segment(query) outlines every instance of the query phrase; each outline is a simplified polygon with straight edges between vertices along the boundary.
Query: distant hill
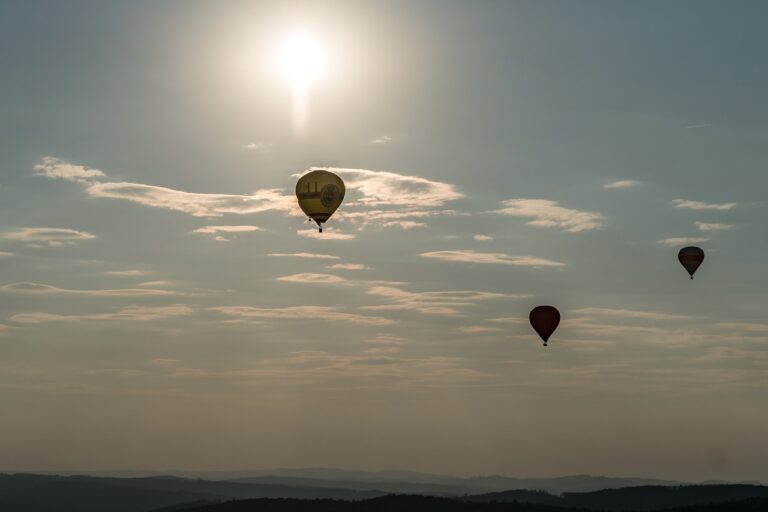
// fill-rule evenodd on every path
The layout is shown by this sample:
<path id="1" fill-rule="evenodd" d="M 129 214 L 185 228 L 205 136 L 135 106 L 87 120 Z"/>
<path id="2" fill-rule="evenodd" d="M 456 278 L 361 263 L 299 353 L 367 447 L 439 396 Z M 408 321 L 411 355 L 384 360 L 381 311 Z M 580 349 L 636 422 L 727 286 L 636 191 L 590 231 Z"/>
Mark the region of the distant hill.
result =
<path id="1" fill-rule="evenodd" d="M 380 491 L 358 491 L 334 488 L 316 488 L 297 486 L 269 485 L 185 479 L 173 477 L 131 478 L 102 478 L 86 476 L 56 476 L 16 474 L 12 475 L 0 475 L 0 511 L 6 512 L 139 512 L 191 502 L 218 502 L 235 499 L 254 498 L 293 498 L 316 499 L 320 498 L 354 500 L 359 500 L 385 495 Z"/>
<path id="2" fill-rule="evenodd" d="M 582 492 L 638 486 L 671 486 L 690 485 L 698 482 L 690 482 L 632 477 L 614 477 L 583 475 L 572 475 L 548 478 L 520 478 L 494 475 L 470 477 L 466 478 L 400 470 L 366 471 L 325 468 L 278 468 L 262 470 L 205 471 L 201 472 L 176 470 L 154 471 L 109 471 L 89 473 L 93 476 L 124 478 L 154 477 L 160 475 L 174 476 L 186 479 L 198 479 L 269 485 L 329 488 L 404 494 L 424 494 L 443 496 L 497 492 L 518 489 L 542 490 L 551 493 Z M 741 484 L 760 485 L 760 482 L 738 482 L 710 481 L 703 484 Z M 77 475 L 83 473 L 73 472 L 59 472 L 58 475 Z"/>
<path id="3" fill-rule="evenodd" d="M 351 502 L 332 500 L 294 500 L 290 499 L 268 500 L 263 499 L 235 501 L 186 509 L 182 512 L 564 512 L 564 508 L 528 503 L 480 503 L 464 502 L 446 498 L 409 495 L 391 495 L 359 502 Z"/>
<path id="4" fill-rule="evenodd" d="M 463 497 L 462 501 L 485 502 L 511 502 L 520 501 L 533 502 L 569 508 L 579 508 L 610 511 L 647 511 L 744 500 L 754 498 L 768 499 L 768 487 L 748 485 L 696 485 L 675 487 L 653 486 L 631 487 L 619 489 L 611 489 L 582 493 L 566 493 L 561 496 L 556 496 L 545 493 L 532 493 L 528 491 L 510 491 Z"/>
<path id="5" fill-rule="evenodd" d="M 516 502 L 489 502 L 483 503 L 462 501 L 445 498 L 402 495 L 400 496 L 389 496 L 358 502 L 350 502 L 331 500 L 306 500 L 272 499 L 243 500 L 183 509 L 183 512 L 584 512 L 588 509 L 554 506 L 543 504 Z M 768 508 L 768 498 L 752 498 L 743 500 L 712 504 L 664 509 L 664 512 L 765 512 Z"/>
<path id="6" fill-rule="evenodd" d="M 519 478 L 500 476 L 488 476 L 463 478 L 428 474 L 393 471 L 367 472 L 314 468 L 314 469 L 276 470 L 233 480 L 252 483 L 267 483 L 289 485 L 336 486 L 351 489 L 363 490 L 372 488 L 393 493 L 404 493 L 427 494 L 440 496 L 470 494 L 518 489 L 535 489 L 557 494 L 568 492 L 585 492 L 605 489 L 653 485 L 676 486 L 685 482 L 642 478 L 577 475 L 549 478 Z"/>
<path id="7" fill-rule="evenodd" d="M 420 495 L 388 492 L 384 490 L 365 490 L 315 485 L 282 485 L 275 482 L 288 477 L 265 477 L 270 483 L 219 481 L 173 477 L 116 478 L 17 474 L 11 475 L 0 474 L 0 512 L 146 512 L 151 510 L 166 512 L 208 511 L 249 510 L 290 510 L 355 512 L 360 511 L 386 512 L 390 510 L 488 511 L 493 512 L 498 510 L 521 511 L 562 512 L 566 510 L 636 511 L 643 512 L 680 507 L 750 500 L 768 500 L 768 487 L 747 485 L 643 486 L 578 493 L 553 494 L 538 490 L 511 489 L 499 492 L 444 496 L 426 493 Z M 422 487 L 434 490 L 443 489 L 439 483 L 387 483 L 386 485 Z M 314 483 L 321 482 L 330 485 L 328 481 L 309 478 L 289 478 L 290 482 Z M 356 482 L 363 487 L 379 484 Z"/>

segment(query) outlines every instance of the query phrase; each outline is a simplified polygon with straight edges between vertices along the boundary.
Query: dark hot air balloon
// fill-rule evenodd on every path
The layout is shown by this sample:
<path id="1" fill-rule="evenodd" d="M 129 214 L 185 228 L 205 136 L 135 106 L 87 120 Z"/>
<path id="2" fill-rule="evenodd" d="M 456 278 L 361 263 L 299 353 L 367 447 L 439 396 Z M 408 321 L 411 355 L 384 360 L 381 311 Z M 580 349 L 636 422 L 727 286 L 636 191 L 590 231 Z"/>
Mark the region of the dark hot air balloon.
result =
<path id="1" fill-rule="evenodd" d="M 546 347 L 548 340 L 558 326 L 560 321 L 560 313 L 555 307 L 547 305 L 538 306 L 531 310 L 529 317 L 530 322 L 532 326 L 542 339 Z"/>
<path id="2" fill-rule="evenodd" d="M 693 246 L 681 248 L 678 254 L 679 261 L 689 274 L 692 280 L 694 274 L 703 261 L 705 256 L 704 252 L 701 248 Z"/>
<path id="3" fill-rule="evenodd" d="M 317 223 L 320 232 L 322 233 L 322 226 L 340 205 L 344 198 L 345 192 L 345 185 L 339 176 L 326 170 L 316 169 L 300 177 L 296 186 L 296 194 L 300 208 L 309 217 Z"/>

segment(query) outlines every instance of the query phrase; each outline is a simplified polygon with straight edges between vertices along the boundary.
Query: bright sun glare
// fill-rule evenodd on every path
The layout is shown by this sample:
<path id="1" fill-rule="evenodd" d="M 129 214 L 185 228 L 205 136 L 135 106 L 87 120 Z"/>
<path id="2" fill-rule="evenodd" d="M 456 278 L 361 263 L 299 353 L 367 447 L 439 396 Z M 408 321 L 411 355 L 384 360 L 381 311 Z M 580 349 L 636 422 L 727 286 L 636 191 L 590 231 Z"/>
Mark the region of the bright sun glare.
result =
<path id="1" fill-rule="evenodd" d="M 300 89 L 307 88 L 324 72 L 326 65 L 326 50 L 308 34 L 297 33 L 291 35 L 284 40 L 279 56 L 279 65 L 284 75 L 294 88 Z"/>

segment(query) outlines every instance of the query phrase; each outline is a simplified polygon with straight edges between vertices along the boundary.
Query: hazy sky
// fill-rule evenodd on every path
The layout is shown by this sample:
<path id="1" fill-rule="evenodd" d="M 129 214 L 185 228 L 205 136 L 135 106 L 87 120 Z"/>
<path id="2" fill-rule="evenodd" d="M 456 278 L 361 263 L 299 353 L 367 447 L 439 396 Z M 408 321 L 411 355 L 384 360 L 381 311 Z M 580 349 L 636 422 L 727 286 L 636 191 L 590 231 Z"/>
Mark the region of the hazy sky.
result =
<path id="1" fill-rule="evenodd" d="M 765 273 L 768 134 L 767 3 L 755 1 L 302 2 L 174 1 L 4 1 L 0 10 L 0 469 L 225 469 L 313 466 L 532 476 L 590 473 L 700 479 L 767 479 L 768 368 Z M 332 166 L 347 183 L 347 198 L 321 238 L 296 210 L 293 189 L 297 175 L 315 166 Z M 311 85 L 304 128 L 295 125 L 292 88 L 276 58 L 286 36 L 306 33 L 326 55 L 324 71 Z M 561 326 L 545 350 L 526 322 L 527 312 L 537 304 L 554 304 L 564 315 Z M 706 248 L 707 259 L 693 282 L 675 260 L 678 248 L 690 242 Z"/>

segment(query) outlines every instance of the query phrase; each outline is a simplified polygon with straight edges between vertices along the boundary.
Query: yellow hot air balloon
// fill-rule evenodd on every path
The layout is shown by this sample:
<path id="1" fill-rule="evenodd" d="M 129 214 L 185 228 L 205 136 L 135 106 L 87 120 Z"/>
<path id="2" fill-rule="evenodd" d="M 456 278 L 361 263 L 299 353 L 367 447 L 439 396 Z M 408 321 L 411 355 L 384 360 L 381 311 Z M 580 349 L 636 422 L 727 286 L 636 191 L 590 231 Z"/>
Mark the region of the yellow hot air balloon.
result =
<path id="1" fill-rule="evenodd" d="M 304 213 L 318 224 L 319 230 L 322 234 L 322 224 L 326 222 L 342 203 L 345 193 L 345 185 L 339 176 L 326 170 L 316 169 L 300 177 L 296 186 L 296 194 L 300 208 Z"/>

